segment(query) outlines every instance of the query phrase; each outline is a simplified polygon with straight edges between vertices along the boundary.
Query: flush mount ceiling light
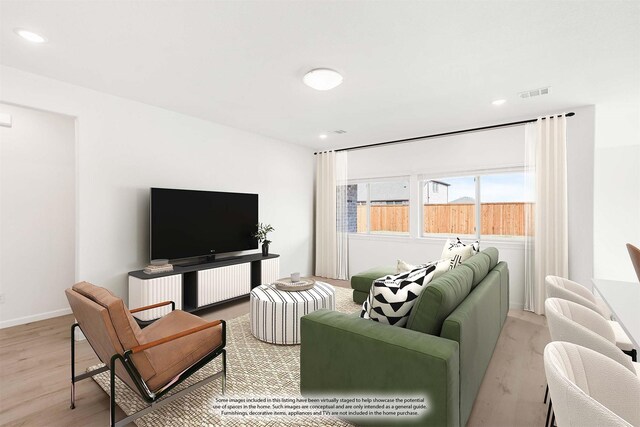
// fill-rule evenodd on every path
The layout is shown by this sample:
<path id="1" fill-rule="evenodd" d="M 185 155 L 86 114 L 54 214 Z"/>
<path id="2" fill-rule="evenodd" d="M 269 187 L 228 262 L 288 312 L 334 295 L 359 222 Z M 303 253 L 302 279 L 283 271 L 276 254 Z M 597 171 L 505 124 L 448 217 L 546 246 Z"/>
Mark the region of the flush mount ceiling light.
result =
<path id="1" fill-rule="evenodd" d="M 331 90 L 341 84 L 343 80 L 343 78 L 337 71 L 326 68 L 319 68 L 308 71 L 303 78 L 303 82 L 308 86 L 314 89 L 321 91 Z"/>
<path id="2" fill-rule="evenodd" d="M 507 101 L 504 99 L 497 99 L 499 100 L 495 100 L 491 103 L 495 106 L 499 106 L 502 105 Z"/>
<path id="3" fill-rule="evenodd" d="M 15 28 L 14 31 L 15 33 L 24 39 L 33 43 L 44 43 L 48 40 L 46 38 L 34 32 L 21 28 Z"/>
<path id="4" fill-rule="evenodd" d="M 320 134 L 319 137 L 321 139 L 325 139 L 329 136 L 326 134 Z"/>

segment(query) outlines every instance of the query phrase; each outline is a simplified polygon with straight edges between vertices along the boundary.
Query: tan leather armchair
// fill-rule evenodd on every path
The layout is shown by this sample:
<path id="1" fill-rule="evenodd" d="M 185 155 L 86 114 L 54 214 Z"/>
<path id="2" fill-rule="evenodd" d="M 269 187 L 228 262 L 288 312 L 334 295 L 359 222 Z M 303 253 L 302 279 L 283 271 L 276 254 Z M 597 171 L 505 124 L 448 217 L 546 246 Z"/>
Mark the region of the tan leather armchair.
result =
<path id="1" fill-rule="evenodd" d="M 222 320 L 208 322 L 196 316 L 180 310 L 174 310 L 141 330 L 131 313 L 138 312 L 170 304 L 175 307 L 174 303 L 169 301 L 129 311 L 123 301 L 108 290 L 83 281 L 65 291 L 68 301 L 78 322 L 71 327 L 71 408 L 75 408 L 75 383 L 104 371 L 111 370 L 111 389 L 110 404 L 111 426 L 125 425 L 153 410 L 217 378 L 222 378 L 222 391 L 224 394 L 226 379 L 226 323 Z M 115 375 L 140 395 L 150 406 L 115 423 Z M 76 326 L 80 328 L 98 357 L 106 366 L 77 376 L 75 376 L 75 347 L 74 334 Z M 218 356 L 222 355 L 222 370 L 180 391 L 162 399 L 170 390 Z"/>
<path id="2" fill-rule="evenodd" d="M 637 276 L 639 281 L 640 281 L 640 248 L 637 247 L 629 243 L 626 246 L 628 250 L 633 265 Z"/>

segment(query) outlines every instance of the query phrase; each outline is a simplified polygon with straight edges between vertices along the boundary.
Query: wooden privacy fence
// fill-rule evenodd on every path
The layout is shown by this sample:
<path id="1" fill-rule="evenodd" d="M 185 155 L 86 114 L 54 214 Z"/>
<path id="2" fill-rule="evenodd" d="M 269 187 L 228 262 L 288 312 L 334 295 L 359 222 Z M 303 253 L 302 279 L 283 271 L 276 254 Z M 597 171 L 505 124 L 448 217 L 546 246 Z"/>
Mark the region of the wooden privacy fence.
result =
<path id="1" fill-rule="evenodd" d="M 475 204 L 432 204 L 428 205 L 424 205 L 423 226 L 424 233 L 469 234 L 475 234 Z"/>
<path id="2" fill-rule="evenodd" d="M 533 221 L 533 204 L 521 202 L 505 203 L 481 203 L 481 235 L 498 235 L 525 236 L 525 215 L 528 211 Z M 424 233 L 461 234 L 475 234 L 475 204 L 431 204 L 424 205 L 423 226 Z M 372 205 L 371 210 L 371 232 L 378 232 L 385 231 L 392 232 L 409 232 L 409 205 Z M 357 232 L 366 232 L 366 205 L 357 205 Z"/>
<path id="3" fill-rule="evenodd" d="M 371 208 L 371 231 L 375 232 L 385 231 L 409 233 L 409 206 L 403 205 L 373 205 Z M 367 232 L 366 205 L 358 205 L 357 218 L 357 232 Z"/>

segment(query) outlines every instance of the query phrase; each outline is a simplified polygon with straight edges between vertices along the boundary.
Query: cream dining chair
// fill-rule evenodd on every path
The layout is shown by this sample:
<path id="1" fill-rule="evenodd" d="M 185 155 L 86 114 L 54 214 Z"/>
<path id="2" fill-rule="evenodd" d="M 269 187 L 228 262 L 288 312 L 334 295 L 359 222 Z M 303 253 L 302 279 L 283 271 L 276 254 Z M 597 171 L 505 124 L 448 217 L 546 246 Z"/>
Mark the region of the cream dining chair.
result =
<path id="1" fill-rule="evenodd" d="M 615 344 L 615 335 L 610 325 L 601 315 L 590 309 L 573 302 L 557 298 L 547 298 L 545 302 L 545 312 L 552 341 L 563 341 L 573 343 L 596 351 L 618 362 L 635 374 L 640 373 L 640 365 L 634 362 L 620 349 Z M 548 401 L 546 424 L 548 425 L 552 410 L 552 402 Z M 548 385 L 545 395 L 545 404 L 547 402 Z"/>
<path id="2" fill-rule="evenodd" d="M 640 426 L 640 379 L 626 367 L 593 350 L 567 342 L 552 342 L 544 348 L 544 366 L 558 426 L 579 426 L 583 427 L 596 426 Z"/>
<path id="3" fill-rule="evenodd" d="M 545 312 L 552 341 L 563 341 L 573 343 L 591 349 L 612 359 L 624 366 L 635 374 L 640 374 L 640 364 L 632 362 L 631 358 L 620 350 L 615 344 L 615 335 L 608 322 L 597 313 L 585 307 L 573 302 L 557 298 L 548 298 L 545 302 Z"/>
<path id="4" fill-rule="evenodd" d="M 631 357 L 635 363 L 637 357 L 637 353 L 630 339 L 617 321 L 611 320 L 611 313 L 601 299 L 597 298 L 585 287 L 571 280 L 556 276 L 549 275 L 545 278 L 547 298 L 558 298 L 574 302 L 588 308 L 601 315 L 609 324 L 614 331 L 616 346 Z"/>

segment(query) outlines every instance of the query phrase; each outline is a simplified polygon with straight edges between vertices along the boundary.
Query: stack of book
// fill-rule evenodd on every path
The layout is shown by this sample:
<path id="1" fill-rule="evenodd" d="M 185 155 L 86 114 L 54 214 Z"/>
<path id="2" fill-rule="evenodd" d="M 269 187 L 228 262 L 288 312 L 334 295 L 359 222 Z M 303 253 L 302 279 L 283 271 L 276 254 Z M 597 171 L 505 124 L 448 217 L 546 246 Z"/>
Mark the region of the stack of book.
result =
<path id="1" fill-rule="evenodd" d="M 157 265 L 148 265 L 143 271 L 147 274 L 155 274 L 169 272 L 173 271 L 173 265 L 169 263 L 165 263 L 167 264 Z"/>

